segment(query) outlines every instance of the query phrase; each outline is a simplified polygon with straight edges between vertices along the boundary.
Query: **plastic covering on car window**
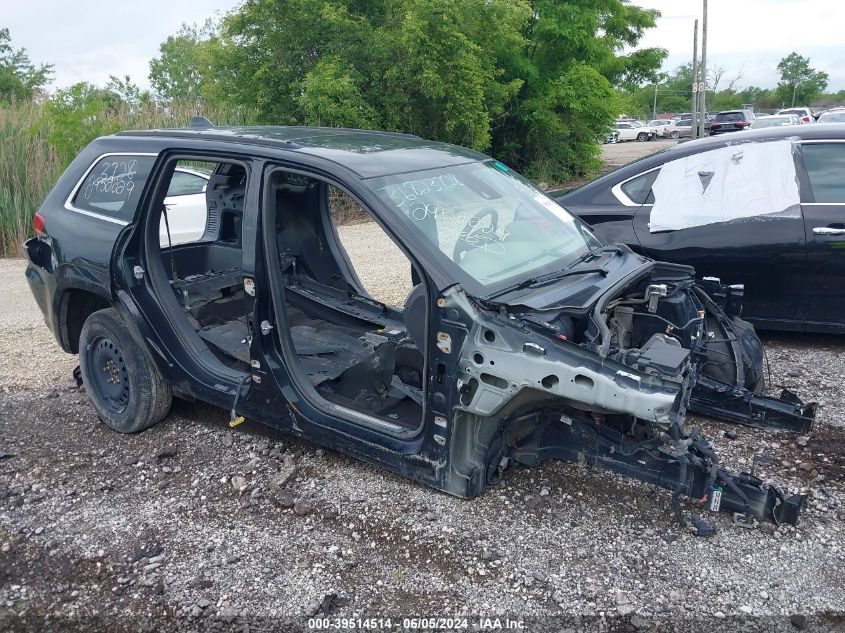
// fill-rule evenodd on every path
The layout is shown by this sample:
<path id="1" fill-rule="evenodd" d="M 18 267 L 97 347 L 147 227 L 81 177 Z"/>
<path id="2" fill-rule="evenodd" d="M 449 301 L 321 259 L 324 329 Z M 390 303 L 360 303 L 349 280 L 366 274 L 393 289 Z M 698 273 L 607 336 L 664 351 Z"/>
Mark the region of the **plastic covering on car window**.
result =
<path id="1" fill-rule="evenodd" d="M 650 216 L 649 231 L 654 232 L 674 230 L 761 216 L 788 217 L 800 217 L 800 198 L 794 158 L 794 145 L 791 139 L 760 143 L 741 143 L 689 156 L 666 163 L 662 168 L 652 187 L 655 200 Z"/>

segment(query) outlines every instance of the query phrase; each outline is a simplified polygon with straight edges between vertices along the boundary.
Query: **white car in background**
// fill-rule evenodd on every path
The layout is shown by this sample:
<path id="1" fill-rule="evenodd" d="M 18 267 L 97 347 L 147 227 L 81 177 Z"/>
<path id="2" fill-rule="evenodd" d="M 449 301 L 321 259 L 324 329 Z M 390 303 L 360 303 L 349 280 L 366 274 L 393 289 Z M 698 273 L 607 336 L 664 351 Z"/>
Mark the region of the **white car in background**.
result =
<path id="1" fill-rule="evenodd" d="M 801 120 L 798 115 L 794 114 L 777 114 L 779 115 L 760 116 L 755 119 L 749 128 L 750 129 L 757 129 L 801 124 Z"/>
<path id="2" fill-rule="evenodd" d="M 618 141 L 625 141 L 634 140 L 641 141 L 653 140 L 656 136 L 657 132 L 653 127 L 645 126 L 633 121 L 620 121 L 615 124 L 615 129 L 619 136 Z"/>
<path id="3" fill-rule="evenodd" d="M 837 109 L 832 109 L 821 114 L 817 120 L 817 123 L 845 123 L 845 108 L 835 108 Z"/>
<path id="4" fill-rule="evenodd" d="M 815 123 L 815 116 L 812 110 L 806 107 L 793 107 L 779 110 L 776 115 L 794 114 L 799 117 L 800 123 L 804 124 Z"/>
<path id="5" fill-rule="evenodd" d="M 202 238 L 207 225 L 208 211 L 205 192 L 211 174 L 203 170 L 179 166 L 175 168 L 171 183 L 164 201 L 167 223 L 163 213 L 160 225 L 160 247 L 166 247 L 196 241 Z"/>

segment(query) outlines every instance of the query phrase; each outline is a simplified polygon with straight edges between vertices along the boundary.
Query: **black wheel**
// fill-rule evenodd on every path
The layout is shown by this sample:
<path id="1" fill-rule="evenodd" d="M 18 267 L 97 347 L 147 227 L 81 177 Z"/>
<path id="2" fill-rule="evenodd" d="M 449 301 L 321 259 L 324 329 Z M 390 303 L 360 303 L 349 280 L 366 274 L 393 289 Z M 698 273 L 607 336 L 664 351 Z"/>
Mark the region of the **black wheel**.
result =
<path id="1" fill-rule="evenodd" d="M 116 310 L 110 308 L 92 313 L 85 322 L 80 335 L 80 367 L 84 386 L 101 419 L 114 430 L 124 433 L 139 432 L 157 423 L 168 414 L 172 400 L 172 388 L 163 380 L 153 362 L 131 336 Z"/>
<path id="2" fill-rule="evenodd" d="M 680 138 L 680 133 L 677 131 L 673 131 L 670 135 L 672 139 L 676 139 Z"/>
<path id="3" fill-rule="evenodd" d="M 647 140 L 648 138 L 648 134 L 643 132 L 642 132 L 637 135 L 637 140 L 643 142 Z"/>

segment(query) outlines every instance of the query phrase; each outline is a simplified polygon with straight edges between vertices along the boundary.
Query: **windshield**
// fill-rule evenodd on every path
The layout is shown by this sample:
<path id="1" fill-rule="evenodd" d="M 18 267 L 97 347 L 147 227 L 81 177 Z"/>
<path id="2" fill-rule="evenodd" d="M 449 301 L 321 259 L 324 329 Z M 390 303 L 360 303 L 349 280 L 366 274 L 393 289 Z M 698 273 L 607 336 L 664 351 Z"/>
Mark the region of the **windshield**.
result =
<path id="1" fill-rule="evenodd" d="M 532 276 L 558 270 L 600 243 L 580 221 L 529 182 L 499 162 L 474 163 L 382 177 L 365 182 L 409 226 L 455 267 L 457 275 L 464 283 L 468 276 L 477 286 L 475 292 L 484 296 L 510 284 Z"/>

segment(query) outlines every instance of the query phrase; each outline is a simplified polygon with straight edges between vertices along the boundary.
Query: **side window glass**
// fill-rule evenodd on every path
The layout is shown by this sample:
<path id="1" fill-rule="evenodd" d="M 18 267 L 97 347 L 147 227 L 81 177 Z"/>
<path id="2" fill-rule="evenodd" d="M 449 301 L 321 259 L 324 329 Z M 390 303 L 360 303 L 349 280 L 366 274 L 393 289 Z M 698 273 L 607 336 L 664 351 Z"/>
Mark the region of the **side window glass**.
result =
<path id="1" fill-rule="evenodd" d="M 845 144 L 835 143 L 828 144 L 805 144 L 802 148 L 803 160 L 812 191 L 813 201 L 817 203 L 845 203 L 845 177 Z"/>
<path id="2" fill-rule="evenodd" d="M 167 197 L 199 194 L 204 192 L 210 173 L 206 174 L 202 176 L 188 171 L 176 170 L 173 175 L 167 193 Z"/>
<path id="3" fill-rule="evenodd" d="M 661 170 L 657 169 L 625 182 L 620 188 L 630 200 L 637 204 L 653 204 L 654 198 L 652 190 L 652 186 L 658 175 Z"/>
<path id="4" fill-rule="evenodd" d="M 357 276 L 367 293 L 373 298 L 383 303 L 401 307 L 413 287 L 411 263 L 402 251 L 391 238 L 368 214 L 357 202 L 340 189 L 329 185 L 328 190 L 329 214 L 338 237 Z"/>
<path id="5" fill-rule="evenodd" d="M 101 158 L 88 173 L 72 200 L 72 205 L 75 209 L 97 213 L 129 222 L 133 219 L 144 186 L 156 157 L 152 156 L 124 155 L 113 155 Z"/>

